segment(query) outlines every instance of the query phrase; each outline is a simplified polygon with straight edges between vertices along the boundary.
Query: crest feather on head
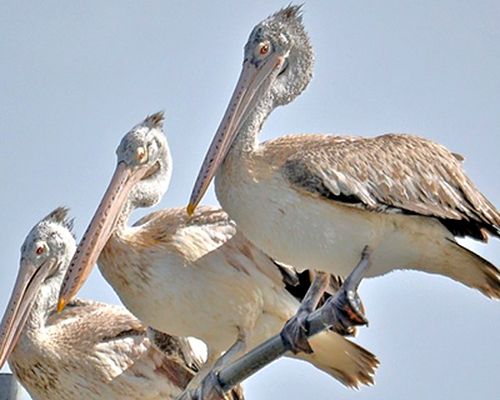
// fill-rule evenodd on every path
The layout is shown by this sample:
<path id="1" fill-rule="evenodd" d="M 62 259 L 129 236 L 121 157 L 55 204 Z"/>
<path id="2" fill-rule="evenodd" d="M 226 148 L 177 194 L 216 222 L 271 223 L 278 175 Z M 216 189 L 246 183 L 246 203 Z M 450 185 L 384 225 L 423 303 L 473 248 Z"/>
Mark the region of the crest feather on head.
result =
<path id="1" fill-rule="evenodd" d="M 151 129 L 155 128 L 159 129 L 163 128 L 164 117 L 164 113 L 163 111 L 159 111 L 146 117 L 143 123 L 145 126 Z"/>
<path id="2" fill-rule="evenodd" d="M 68 218 L 69 208 L 61 206 L 55 209 L 42 219 L 42 221 L 56 223 L 61 225 L 70 231 L 73 236 L 75 236 L 73 231 L 74 223 L 74 218 Z"/>
<path id="3" fill-rule="evenodd" d="M 294 19 L 298 21 L 298 22 L 302 22 L 303 8 L 303 4 L 297 5 L 289 4 L 288 6 L 281 9 L 271 16 L 271 18 L 281 19 L 289 21 L 290 20 Z"/>

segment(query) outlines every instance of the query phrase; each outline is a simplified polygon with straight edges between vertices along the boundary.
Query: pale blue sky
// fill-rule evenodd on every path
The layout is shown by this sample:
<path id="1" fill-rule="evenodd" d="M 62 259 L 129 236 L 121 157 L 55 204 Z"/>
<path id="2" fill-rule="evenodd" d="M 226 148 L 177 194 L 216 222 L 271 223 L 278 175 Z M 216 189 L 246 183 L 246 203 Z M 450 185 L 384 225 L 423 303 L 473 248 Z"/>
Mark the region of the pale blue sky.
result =
<path id="1" fill-rule="evenodd" d="M 220 120 L 238 76 L 242 60 L 242 48 L 253 26 L 288 1 L 215 1 L 193 4 L 183 1 L 1 1 L 0 6 L 0 184 L 2 194 L 0 201 L 2 277 L 0 284 L 0 310 L 4 309 L 17 271 L 20 246 L 31 226 L 57 205 L 68 205 L 76 219 L 76 233 L 80 236 L 98 203 L 115 165 L 115 148 L 124 133 L 147 114 L 162 109 L 166 111 L 166 131 L 175 162 L 171 189 L 159 207 L 185 205 L 206 148 Z M 317 57 L 314 79 L 305 93 L 292 104 L 275 112 L 265 126 L 264 138 L 295 132 L 319 132 L 373 135 L 388 132 L 409 132 L 429 137 L 466 156 L 465 167 L 472 179 L 495 204 L 500 205 L 498 178 L 500 138 L 500 3 L 496 1 L 307 1 L 304 17 Z M 310 366 L 296 361 L 279 361 L 245 383 L 247 399 L 364 399 L 497 399 L 500 364 L 500 304 L 460 285 L 440 277 L 404 272 L 365 282 L 361 290 L 371 325 L 358 336 L 358 342 L 377 354 L 381 361 L 376 386 L 352 392 Z M 81 296 L 117 303 L 117 299 L 96 270 L 82 292 Z M 499 266 L 500 262 L 500 241 L 493 239 L 488 246 L 469 245 Z M 212 190 L 205 202 L 216 203 Z"/>

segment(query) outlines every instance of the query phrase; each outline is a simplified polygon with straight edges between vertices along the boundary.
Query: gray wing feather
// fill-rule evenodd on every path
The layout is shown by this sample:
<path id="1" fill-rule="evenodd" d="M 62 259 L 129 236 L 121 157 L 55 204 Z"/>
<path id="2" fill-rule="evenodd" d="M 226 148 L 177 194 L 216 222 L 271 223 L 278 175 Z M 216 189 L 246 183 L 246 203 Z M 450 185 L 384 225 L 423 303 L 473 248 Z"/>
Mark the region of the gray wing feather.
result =
<path id="1" fill-rule="evenodd" d="M 362 138 L 342 140 L 334 136 L 314 136 L 315 144 L 293 152 L 282 165 L 282 173 L 293 186 L 313 194 L 373 211 L 390 212 L 403 212 L 436 217 L 456 235 L 461 236 L 467 235 L 482 240 L 486 239 L 485 231 L 495 235 L 500 235 L 500 215 L 496 209 L 474 185 L 464 172 L 461 163 L 463 158 L 448 151 L 445 147 L 419 137 L 399 134 L 389 134 L 372 138 Z"/>

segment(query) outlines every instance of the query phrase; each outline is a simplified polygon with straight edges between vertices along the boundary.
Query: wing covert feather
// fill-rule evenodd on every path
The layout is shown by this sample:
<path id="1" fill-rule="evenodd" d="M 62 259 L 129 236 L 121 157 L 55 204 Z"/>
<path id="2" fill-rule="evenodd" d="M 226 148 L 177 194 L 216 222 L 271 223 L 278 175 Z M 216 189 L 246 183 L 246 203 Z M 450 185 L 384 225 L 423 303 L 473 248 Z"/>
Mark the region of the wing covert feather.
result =
<path id="1" fill-rule="evenodd" d="M 486 239 L 485 230 L 498 236 L 500 232 L 500 216 L 497 210 L 475 186 L 465 174 L 461 164 L 462 157 L 449 151 L 445 147 L 425 139 L 410 135 L 396 134 L 388 134 L 372 138 L 361 138 L 318 135 L 309 135 L 309 142 L 304 146 L 306 136 L 302 136 L 297 146 L 290 144 L 296 136 L 290 136 L 278 139 L 274 142 L 289 142 L 287 157 L 281 166 L 281 171 L 290 184 L 295 188 L 333 200 L 351 204 L 368 210 L 386 212 L 402 212 L 437 217 L 455 234 L 461 236 L 468 235 L 482 240 Z M 284 143 L 280 143 L 279 147 L 286 147 Z M 461 227 L 460 222 L 466 223 Z"/>

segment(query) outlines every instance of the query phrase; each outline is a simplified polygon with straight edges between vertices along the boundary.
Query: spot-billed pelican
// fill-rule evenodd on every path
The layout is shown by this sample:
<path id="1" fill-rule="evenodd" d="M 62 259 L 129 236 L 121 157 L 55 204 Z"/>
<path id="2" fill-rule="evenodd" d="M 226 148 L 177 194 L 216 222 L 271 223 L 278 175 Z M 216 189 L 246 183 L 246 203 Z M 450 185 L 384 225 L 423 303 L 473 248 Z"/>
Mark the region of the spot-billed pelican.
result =
<path id="1" fill-rule="evenodd" d="M 500 215 L 494 206 L 474 185 L 462 168 L 462 157 L 429 140 L 404 134 L 389 134 L 372 138 L 317 135 L 291 135 L 260 143 L 257 139 L 263 123 L 275 107 L 289 103 L 303 91 L 311 80 L 314 54 L 302 21 L 300 6 L 288 6 L 261 22 L 253 29 L 244 50 L 243 69 L 229 105 L 207 153 L 193 189 L 187 211 L 192 214 L 215 175 L 216 194 L 223 208 L 235 222 L 248 239 L 276 260 L 298 266 L 312 266 L 326 272 L 346 276 L 359 258 L 363 248 L 368 245 L 372 250 L 367 276 L 378 276 L 398 268 L 419 270 L 449 277 L 494 298 L 500 298 L 500 272 L 494 265 L 456 242 L 455 237 L 468 237 L 485 242 L 489 235 L 500 236 Z"/>
<path id="2" fill-rule="evenodd" d="M 187 339 L 175 337 L 153 331 L 150 339 L 143 324 L 122 307 L 84 300 L 76 300 L 69 303 L 62 314 L 57 314 L 55 309 L 62 280 L 76 247 L 71 231 L 72 222 L 67 219 L 67 210 L 59 207 L 33 227 L 22 246 L 20 268 L 14 289 L 0 328 L 0 368 L 7 359 L 11 368 L 20 382 L 28 391 L 33 399 L 48 400 L 88 399 L 101 400 L 143 399 L 154 400 L 174 399 L 181 393 L 202 364 L 200 356 L 194 352 Z M 234 391 L 234 399 L 243 399 L 241 391 Z"/>

